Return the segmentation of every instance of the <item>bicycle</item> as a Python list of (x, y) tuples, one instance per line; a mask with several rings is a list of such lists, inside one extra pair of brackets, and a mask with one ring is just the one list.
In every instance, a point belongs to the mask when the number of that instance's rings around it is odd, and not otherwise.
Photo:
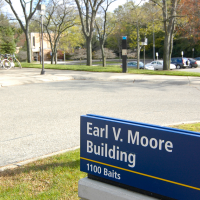
[(14, 53), (13, 55), (7, 54), (8, 58), (8, 59), (11, 63), (13, 66), (11, 67), (19, 67), (21, 69), (22, 68), (21, 64), (17, 58), (16, 58)]
[(11, 62), (7, 59), (7, 56), (0, 54), (0, 65), (3, 69), (7, 69), (7, 70), (11, 68), (12, 66)]

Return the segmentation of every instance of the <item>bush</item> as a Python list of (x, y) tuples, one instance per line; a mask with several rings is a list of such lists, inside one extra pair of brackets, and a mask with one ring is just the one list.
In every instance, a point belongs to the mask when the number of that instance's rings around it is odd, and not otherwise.
[(27, 59), (27, 52), (22, 50), (21, 50), (16, 54), (16, 58), (17, 57), (19, 61), (26, 61)]

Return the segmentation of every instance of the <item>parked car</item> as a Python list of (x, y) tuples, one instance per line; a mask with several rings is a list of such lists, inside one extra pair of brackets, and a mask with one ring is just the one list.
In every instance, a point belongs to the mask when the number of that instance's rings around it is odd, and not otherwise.
[(151, 65), (145, 65), (145, 69), (150, 70), (154, 70), (154, 67)]
[[(157, 61), (152, 61), (152, 62), (145, 65), (145, 69), (151, 69), (152, 71), (152, 68), (148, 66), (152, 66), (154, 69), (155, 70), (163, 70), (163, 60), (155, 60)], [(175, 69), (176, 69), (176, 66), (174, 64), (170, 64), (170, 70)]]
[(193, 68), (191, 67), (197, 68), (198, 66), (197, 61), (196, 60), (192, 58), (188, 58), (190, 62), (190, 67)]
[(182, 57), (184, 58), (180, 57), (173, 57), (175, 58), (171, 58), (171, 63), (175, 65), (177, 69), (189, 67), (190, 65), (188, 58)]
[[(136, 68), (137, 70), (137, 61), (130, 61), (132, 62), (128, 62), (127, 65), (128, 68)], [(139, 69), (144, 69), (144, 64), (141, 62), (139, 62)], [(122, 68), (122, 65), (121, 66)]]
[(200, 68), (200, 57), (195, 57), (197, 58), (193, 58), (197, 61), (197, 63)]

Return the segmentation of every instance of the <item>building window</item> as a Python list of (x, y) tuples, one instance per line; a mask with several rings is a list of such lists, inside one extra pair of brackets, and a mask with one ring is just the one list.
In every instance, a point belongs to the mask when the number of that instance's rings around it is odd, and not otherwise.
[(35, 36), (33, 36), (33, 45), (35, 48)]

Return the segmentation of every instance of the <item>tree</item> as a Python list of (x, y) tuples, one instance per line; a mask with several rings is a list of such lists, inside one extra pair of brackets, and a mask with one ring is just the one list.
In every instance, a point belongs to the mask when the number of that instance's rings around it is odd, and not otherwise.
[(63, 32), (61, 37), (59, 41), (59, 49), (61, 49), (70, 54), (74, 52), (75, 48), (80, 47), (82, 47), (85, 41), (84, 42), (84, 37), (82, 31), (81, 32), (81, 27), (78, 25), (76, 25), (72, 27)]
[(101, 5), (103, 4), (105, 0), (75, 0), (76, 4), (78, 8), (80, 18), (82, 26), (82, 30), (86, 40), (87, 52), (87, 65), (90, 66), (92, 65), (92, 40), (94, 28), (96, 15), (100, 6)]
[(115, 0), (109, 2), (108, 0), (107, 1), (105, 7), (103, 6), (101, 6), (102, 12), (100, 13), (100, 17), (97, 18), (95, 22), (96, 28), (98, 33), (99, 43), (100, 41), (100, 46), (102, 54), (103, 67), (107, 66), (106, 65), (106, 59), (104, 49), (104, 45), (106, 40), (108, 36), (113, 30), (115, 25), (115, 21), (111, 20), (113, 19), (113, 15), (111, 13), (107, 13), (107, 11), (111, 3), (113, 3)]
[(77, 50), (76, 48), (72, 56), (72, 59), (78, 60), (82, 61), (80, 60), (85, 59), (87, 58), (87, 54), (86, 49), (84, 49), (78, 48)]
[(177, 15), (177, 11), (178, 5), (180, 2), (180, 0), (170, 0), (172, 1), (162, 0), (161, 2), (156, 0), (150, 0), (153, 2), (158, 5), (159, 5), (162, 10), (163, 17), (164, 33), (165, 31), (164, 45), (163, 64), (163, 70), (170, 70), (170, 65), (171, 57), (173, 46), (173, 37), (175, 26), (175, 22)]
[(0, 12), (2, 8), (5, 4), (4, 1), (5, 0), (0, 0)]
[(140, 29), (143, 28), (143, 31), (146, 31), (147, 23), (146, 19), (145, 10), (141, 7), (142, 0), (140, 0), (139, 3), (136, 4), (133, 2), (132, 1), (127, 3), (128, 11), (125, 15), (128, 23), (132, 24), (134, 28), (135, 27), (136, 27), (137, 37), (136, 36), (137, 42), (137, 69), (139, 69), (140, 55)]
[(0, 50), (1, 54), (6, 54), (4, 53), (11, 54), (15, 53), (16, 49), (16, 47), (14, 37), (14, 28), (12, 28), (10, 24), (8, 19), (2, 14), (0, 14)]
[(180, 36), (191, 40), (190, 43), (192, 40), (192, 46), (193, 46), (198, 43), (198, 42), (200, 39), (200, 4), (199, 0), (182, 0), (178, 7), (178, 11), (181, 16), (184, 16), (178, 21), (177, 26), (177, 31)]
[(109, 37), (107, 38), (106, 42), (106, 45), (104, 45), (110, 49), (114, 50), (119, 56), (119, 58), (121, 58), (122, 44), (122, 38), (123, 34), (125, 36), (129, 36), (129, 34), (127, 32), (127, 28), (125, 24), (118, 22), (117, 22), (115, 27), (111, 34), (107, 36)]
[[(20, 25), (22, 29), (25, 34), (27, 47), (27, 54), (28, 62), (30, 63), (32, 59), (31, 54), (31, 49), (29, 33), (29, 24), (31, 19), (36, 11), (37, 6), (43, 1), (41, 0), (31, 0), (28, 2), (27, 2), (24, 0), (19, 0), (19, 2), (21, 6), (23, 12), (24, 18), (24, 22), (20, 17), (17, 10), (14, 8), (13, 4), (12, 4), (14, 0), (5, 0), (5, 1), (10, 7), (12, 11)], [(27, 8), (27, 7), (26, 3), (29, 3), (29, 12)]]
[[(105, 57), (108, 58), (112, 59), (116, 58), (116, 54), (111, 50), (110, 50), (107, 48), (105, 48), (104, 51)], [(94, 58), (101, 59), (102, 57), (102, 52), (103, 51), (99, 50), (97, 51), (96, 51), (94, 56), (96, 57)]]
[(145, 16), (145, 20), (147, 23), (147, 28), (146, 32), (148, 37), (148, 46), (146, 46), (146, 50), (147, 49), (153, 48), (153, 53), (152, 53), (154, 61), (155, 59), (155, 45), (156, 41), (155, 38), (155, 34), (159, 35), (158, 34), (163, 31), (162, 18), (162, 12), (160, 8), (154, 3), (150, 1), (151, 2), (147, 2), (142, 5), (142, 9), (144, 9), (146, 14)]
[(57, 62), (57, 47), (62, 33), (68, 29), (76, 24), (75, 21), (75, 20), (77, 16), (74, 10), (74, 8), (68, 0), (62, 0), (62, 2), (58, 0), (50, 0), (47, 6), (46, 14), (45, 19), (44, 26), (48, 35), (48, 39), (50, 43), (51, 47), (52, 55), (51, 60), (51, 62), (52, 64), (54, 59), (55, 61), (55, 65)]

